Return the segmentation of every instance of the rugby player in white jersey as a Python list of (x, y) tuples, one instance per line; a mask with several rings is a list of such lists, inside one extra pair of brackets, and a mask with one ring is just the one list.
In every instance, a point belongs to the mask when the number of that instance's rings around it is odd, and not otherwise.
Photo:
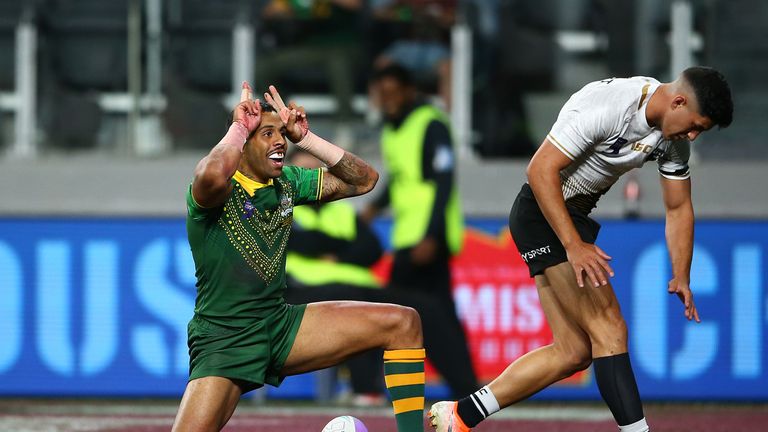
[(688, 157), (691, 141), (714, 126), (727, 127), (732, 121), (733, 104), (729, 87), (723, 75), (711, 68), (693, 67), (685, 70), (674, 82), (662, 83), (649, 77), (615, 78), (590, 83), (572, 96), (563, 107), (552, 129), (528, 165), (527, 172), (528, 181), (517, 196), (510, 215), (510, 230), (517, 247), (535, 280), (542, 307), (553, 334), (553, 343), (529, 352), (509, 365), (506, 370), (488, 385), (458, 402), (437, 402), (429, 412), (431, 422), (438, 432), (465, 432), (498, 410), (529, 397), (549, 385), (593, 364), (598, 387), (622, 432), (643, 432), (649, 430), (627, 351), (627, 327), (609, 279), (614, 273), (609, 264), (610, 256), (594, 244), (600, 225), (588, 216), (600, 197), (627, 171), (654, 159), (658, 164), (666, 213), (666, 235), (673, 275), (667, 290), (681, 299), (686, 319), (700, 321), (689, 284), (693, 244), (693, 215)]

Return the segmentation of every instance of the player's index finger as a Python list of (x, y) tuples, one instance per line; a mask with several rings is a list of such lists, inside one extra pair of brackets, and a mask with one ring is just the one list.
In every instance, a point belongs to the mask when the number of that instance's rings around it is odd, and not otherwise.
[(243, 81), (242, 86), (240, 100), (240, 102), (247, 101), (251, 99), (251, 88), (247, 81)]

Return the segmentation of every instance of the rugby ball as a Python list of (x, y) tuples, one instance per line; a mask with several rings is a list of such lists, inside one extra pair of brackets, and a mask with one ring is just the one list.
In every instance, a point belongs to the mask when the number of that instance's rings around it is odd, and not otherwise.
[(357, 418), (350, 416), (340, 416), (331, 420), (322, 430), (322, 432), (367, 432), (367, 429), (363, 423)]

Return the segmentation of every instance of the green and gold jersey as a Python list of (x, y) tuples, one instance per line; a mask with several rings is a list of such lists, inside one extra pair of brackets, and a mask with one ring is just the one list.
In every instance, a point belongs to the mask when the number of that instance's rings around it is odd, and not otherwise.
[(281, 176), (265, 184), (252, 181), (238, 171), (232, 178), (233, 190), (223, 205), (215, 208), (203, 208), (194, 201), (190, 186), (186, 194), (187, 208), (186, 222), (189, 241), (196, 268), (197, 290), (195, 313), (216, 324), (234, 327), (244, 327), (265, 316), (284, 302), (286, 247), (291, 229), (294, 206), (318, 201), (322, 187), (322, 170), (285, 166)]

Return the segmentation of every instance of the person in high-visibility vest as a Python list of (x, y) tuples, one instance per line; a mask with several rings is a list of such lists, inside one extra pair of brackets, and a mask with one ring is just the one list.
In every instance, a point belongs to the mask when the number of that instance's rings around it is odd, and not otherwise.
[(441, 110), (421, 99), (408, 71), (401, 66), (394, 64), (375, 71), (372, 83), (373, 95), (381, 105), (385, 120), (381, 138), (383, 162), (388, 174), (387, 189), (364, 211), (364, 217), (371, 219), (382, 209), (390, 207), (393, 219), (391, 240), (394, 256), (389, 288), (395, 291), (423, 294), (445, 311), (449, 317), (440, 324), (438, 333), (430, 335), (427, 320), (431, 315), (420, 311), (430, 358), (455, 395), (477, 390), (477, 382), (472, 367), (464, 332), (457, 315), (452, 293), (450, 259), (461, 250), (463, 235), (463, 222), (458, 191), (455, 185), (455, 158), (448, 118)]
[(354, 206), (343, 202), (332, 202), (313, 206), (305, 206), (294, 210), (293, 233), (289, 241), (286, 267), (289, 279), (288, 285), (304, 287), (313, 287), (338, 284), (361, 288), (381, 288), (381, 284), (372, 273), (370, 266), (377, 262), (382, 255), (380, 243), (368, 225), (357, 216)]
[[(380, 291), (382, 284), (374, 275), (370, 267), (382, 257), (383, 250), (378, 238), (369, 225), (358, 216), (354, 206), (346, 202), (336, 201), (296, 207), (293, 212), (292, 234), (288, 242), (286, 263), (287, 281), (286, 300), (291, 303), (305, 303), (336, 300), (383, 301), (373, 292)], [(384, 392), (380, 350), (371, 350), (349, 359), (345, 364), (349, 371), (352, 394), (350, 402), (357, 406), (385, 405), (387, 401)], [(313, 169), (321, 168), (322, 164), (318, 159), (306, 152), (298, 150), (291, 155), (291, 162), (297, 166)]]

